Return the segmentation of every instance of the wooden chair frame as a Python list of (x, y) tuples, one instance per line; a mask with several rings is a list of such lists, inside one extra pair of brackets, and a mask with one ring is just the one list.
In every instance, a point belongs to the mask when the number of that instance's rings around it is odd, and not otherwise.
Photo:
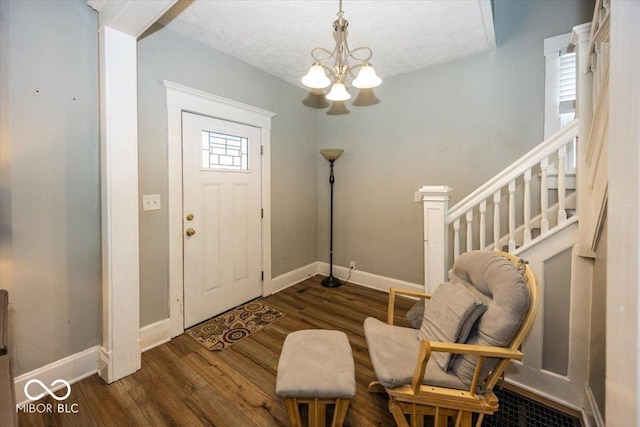
[[(411, 384), (390, 388), (384, 387), (377, 381), (370, 382), (369, 392), (386, 392), (389, 396), (389, 408), (398, 427), (409, 427), (405, 415), (410, 415), (411, 427), (422, 427), (425, 415), (434, 416), (434, 427), (447, 427), (448, 417), (456, 417), (455, 427), (471, 427), (473, 414), (479, 414), (475, 427), (480, 427), (485, 414), (492, 414), (499, 409), (498, 397), (493, 393), (493, 389), (511, 360), (521, 360), (524, 355), (518, 350), (532, 326), (539, 307), (540, 299), (540, 290), (536, 276), (527, 264), (518, 258), (508, 253), (496, 251), (497, 253), (515, 263), (521, 271), (530, 292), (530, 302), (529, 309), (509, 347), (497, 347), (439, 342), (421, 341), (418, 360)], [(468, 391), (431, 386), (422, 384), (428, 360), (433, 351), (446, 352), (458, 354), (477, 355), (478, 359), (471, 385)], [(393, 325), (396, 295), (401, 295), (413, 297), (430, 298), (429, 294), (390, 288), (387, 323)], [(485, 379), (479, 378), (484, 357), (500, 358), (498, 363)], [(477, 386), (482, 382), (485, 392), (476, 394)]]

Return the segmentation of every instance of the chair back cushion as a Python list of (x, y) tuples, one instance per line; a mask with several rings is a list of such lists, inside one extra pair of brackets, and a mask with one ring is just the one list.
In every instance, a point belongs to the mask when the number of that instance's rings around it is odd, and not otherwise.
[[(508, 347), (511, 343), (520, 327), (528, 311), (530, 298), (529, 290), (518, 268), (509, 260), (497, 253), (489, 251), (472, 251), (460, 255), (450, 272), (450, 282), (465, 287), (485, 303), (487, 308), (467, 338), (466, 343), (471, 344), (504, 347)], [(466, 384), (471, 384), (477, 360), (477, 356), (457, 355), (451, 360), (451, 370), (456, 375)], [(480, 383), (497, 364), (498, 359), (491, 358), (486, 358), (481, 369)]]
[[(426, 339), (430, 341), (464, 343), (467, 339), (475, 323), (487, 308), (481, 299), (461, 283), (446, 282), (439, 285), (430, 298), (425, 301), (423, 319), (418, 336), (421, 340)], [(433, 352), (431, 356), (444, 371), (450, 371), (453, 354), (448, 352)]]

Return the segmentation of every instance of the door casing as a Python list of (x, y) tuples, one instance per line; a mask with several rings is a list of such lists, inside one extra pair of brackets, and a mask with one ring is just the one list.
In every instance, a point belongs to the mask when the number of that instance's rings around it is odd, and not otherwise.
[(168, 170), (169, 186), (168, 193), (169, 227), (169, 308), (170, 314), (167, 326), (168, 339), (184, 333), (183, 304), (184, 283), (183, 278), (183, 266), (182, 175), (182, 112), (185, 111), (243, 124), (260, 128), (262, 145), (262, 161), (261, 193), (263, 214), (262, 233), (262, 255), (263, 277), (262, 295), (266, 296), (272, 294), (271, 264), (270, 145), (271, 120), (277, 114), (192, 88), (164, 80), (162, 82), (166, 92), (168, 143)]

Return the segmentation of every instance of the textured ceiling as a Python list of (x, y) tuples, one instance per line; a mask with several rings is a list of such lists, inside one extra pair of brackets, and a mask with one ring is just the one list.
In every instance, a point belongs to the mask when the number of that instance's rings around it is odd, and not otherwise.
[[(233, 1), (215, 0), (179, 1), (159, 22), (164, 25), (296, 85), (301, 86), (300, 80), (313, 62), (309, 52), (316, 46), (333, 50), (332, 25), (338, 11), (338, 0), (237, 0)], [(369, 46), (373, 51), (372, 64), (383, 79), (472, 55), (496, 49), (490, 0), (343, 0), (344, 17), (349, 21), (348, 43), (351, 49), (361, 46)]]

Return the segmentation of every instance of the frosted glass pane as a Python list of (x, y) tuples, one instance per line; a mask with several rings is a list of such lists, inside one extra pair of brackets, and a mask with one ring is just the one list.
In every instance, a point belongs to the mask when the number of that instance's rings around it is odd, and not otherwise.
[(248, 138), (232, 135), (228, 135), (210, 131), (202, 131), (202, 169), (218, 169), (249, 170)]

